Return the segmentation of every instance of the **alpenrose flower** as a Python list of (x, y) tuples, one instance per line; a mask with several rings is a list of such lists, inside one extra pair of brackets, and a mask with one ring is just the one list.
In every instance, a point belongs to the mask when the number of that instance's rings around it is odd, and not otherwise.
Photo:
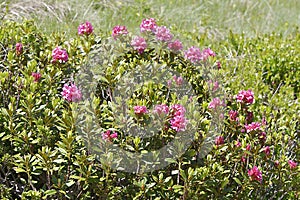
[(238, 115), (238, 111), (230, 110), (229, 112), (229, 116), (230, 120), (234, 121), (238, 121), (238, 117), (237, 119)]
[(134, 113), (138, 115), (142, 115), (148, 113), (148, 111), (146, 107), (147, 106), (134, 106)]
[(213, 109), (215, 109), (221, 106), (225, 106), (224, 102), (222, 101), (217, 97), (213, 99), (209, 104), (208, 108)]
[(34, 77), (34, 82), (38, 82), (41, 77), (41, 74), (38, 72), (32, 72), (32, 77)]
[(215, 139), (215, 144), (218, 146), (224, 144), (224, 138), (221, 136), (217, 136)]
[(183, 53), (185, 53), (185, 58), (189, 60), (190, 62), (194, 64), (197, 63), (203, 59), (202, 54), (199, 48), (193, 46), (191, 47)]
[(245, 127), (247, 131), (247, 133), (254, 131), (260, 130), (261, 124), (262, 123), (256, 122), (252, 122), (251, 124), (245, 125)]
[(106, 141), (113, 141), (111, 140), (117, 138), (118, 134), (116, 132), (112, 133), (110, 132), (112, 131), (108, 130), (107, 131), (102, 133), (102, 139)]
[(86, 22), (79, 25), (78, 28), (78, 34), (81, 35), (90, 35), (93, 31), (93, 27), (91, 23), (87, 21)]
[(243, 90), (239, 92), (237, 96), (236, 95), (237, 102), (238, 102), (246, 104), (252, 104), (254, 101), (254, 95), (253, 91), (249, 89), (248, 91)]
[(171, 128), (174, 130), (178, 132), (183, 131), (185, 130), (187, 123), (187, 121), (185, 117), (183, 116), (185, 115), (176, 115), (170, 120)]
[(177, 53), (181, 50), (183, 49), (183, 45), (182, 44), (179, 40), (175, 40), (175, 41), (169, 43), (168, 46), (169, 49), (174, 52)]
[(264, 153), (268, 156), (270, 153), (270, 148), (271, 147), (267, 146), (263, 148)]
[(141, 24), (140, 25), (140, 30), (141, 32), (145, 32), (149, 31), (153, 32), (155, 31), (157, 27), (156, 20), (154, 18), (150, 18), (148, 19), (143, 19)]
[(214, 52), (209, 48), (207, 48), (202, 51), (203, 60), (205, 60), (209, 57), (213, 57), (216, 56), (215, 52)]
[(257, 166), (254, 166), (252, 169), (248, 170), (248, 176), (250, 176), (251, 180), (255, 180), (261, 182), (262, 180), (262, 174), (260, 170), (259, 170)]
[(16, 43), (16, 54), (19, 55), (23, 52), (23, 47), (22, 43)]
[(177, 86), (178, 86), (182, 85), (183, 81), (183, 78), (180, 76), (177, 77), (175, 74), (173, 77), (173, 79), (175, 82)]
[(293, 169), (297, 167), (297, 163), (292, 160), (289, 160), (288, 163), (290, 167), (290, 169)]
[(114, 27), (112, 31), (112, 37), (115, 39), (117, 39), (117, 37), (122, 35), (126, 35), (128, 34), (128, 30), (127, 30), (126, 26), (122, 26), (118, 25)]
[(137, 36), (131, 41), (131, 47), (132, 45), (134, 49), (138, 51), (139, 54), (142, 54), (147, 47), (147, 44), (144, 38)]
[(179, 104), (175, 104), (170, 107), (172, 113), (170, 113), (174, 116), (184, 116), (186, 111), (184, 107), (185, 106), (183, 106)]
[(168, 42), (172, 40), (173, 36), (170, 32), (170, 30), (164, 26), (159, 26), (161, 27), (157, 27), (154, 33), (155, 33), (156, 39), (160, 41)]
[(165, 114), (165, 115), (169, 113), (169, 107), (165, 104), (158, 104), (160, 105), (156, 105), (154, 109), (154, 112), (158, 114), (159, 115)]
[(63, 63), (68, 61), (68, 55), (66, 51), (67, 50), (61, 49), (62, 48), (58, 46), (58, 47), (55, 48), (52, 52), (52, 62), (60, 61), (58, 62)]
[(81, 100), (82, 96), (81, 92), (77, 87), (76, 85), (72, 83), (70, 86), (67, 84), (64, 85), (62, 93), (63, 98), (70, 102), (77, 102)]

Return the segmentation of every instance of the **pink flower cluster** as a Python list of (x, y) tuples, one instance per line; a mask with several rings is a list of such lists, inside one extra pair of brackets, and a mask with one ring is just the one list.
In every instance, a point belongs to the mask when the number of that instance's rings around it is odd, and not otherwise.
[(156, 20), (154, 18), (150, 18), (148, 19), (143, 19), (141, 24), (140, 25), (140, 31), (143, 32), (149, 32), (149, 31), (153, 32), (155, 31), (157, 27)]
[(22, 43), (16, 43), (16, 54), (19, 55), (23, 52), (23, 47)]
[(128, 30), (127, 30), (126, 26), (122, 26), (118, 25), (114, 27), (112, 31), (112, 36), (114, 39), (118, 39), (116, 38), (121, 35), (126, 35), (128, 34)]
[(175, 82), (177, 86), (179, 86), (183, 84), (183, 78), (180, 76), (177, 77), (175, 74), (173, 77), (173, 79)]
[(178, 132), (183, 131), (185, 130), (187, 123), (187, 119), (186, 121), (185, 114), (186, 110), (185, 109), (182, 105), (178, 104), (175, 104), (169, 107), (168, 106), (164, 104), (160, 104), (155, 106), (154, 112), (158, 114), (159, 115), (163, 115), (161, 114), (168, 116), (170, 125), (172, 129)]
[(78, 28), (78, 34), (81, 35), (90, 35), (93, 31), (93, 27), (91, 23), (87, 21), (84, 23), (79, 25)]
[(261, 124), (262, 123), (256, 122), (252, 122), (252, 123), (247, 125), (246, 123), (245, 127), (247, 131), (247, 133), (254, 131), (260, 130)]
[(131, 42), (131, 47), (132, 45), (134, 49), (138, 51), (139, 54), (142, 54), (147, 47), (147, 44), (144, 38), (142, 37), (136, 36)]
[(62, 47), (56, 47), (52, 52), (52, 62), (60, 61), (58, 62), (63, 63), (68, 61), (68, 55), (66, 51), (66, 50), (60, 48)]
[(202, 53), (205, 61), (208, 57), (212, 57), (216, 56), (215, 52), (214, 52), (209, 48), (207, 48), (203, 50)]
[(237, 96), (236, 95), (237, 102), (238, 102), (246, 104), (252, 104), (254, 101), (254, 95), (253, 91), (249, 89), (248, 91), (243, 90), (239, 92)]
[(195, 63), (193, 64), (197, 63), (202, 60), (202, 54), (199, 48), (193, 46), (191, 47), (186, 51), (185, 52), (185, 57), (189, 60), (191, 61), (189, 62)]
[(230, 120), (234, 121), (238, 121), (238, 111), (230, 110), (229, 113)]
[(208, 59), (208, 57), (213, 56), (215, 56), (215, 53), (210, 49), (209, 48), (205, 49), (201, 52), (202, 51), (198, 48), (193, 46), (191, 47), (186, 51), (185, 52), (185, 57), (191, 62), (195, 64), (201, 61), (204, 61)]
[(225, 103), (222, 101), (217, 97), (213, 99), (209, 104), (208, 108), (212, 109), (216, 109), (221, 106), (225, 106)]
[(289, 160), (288, 163), (290, 167), (290, 169), (293, 169), (297, 167), (297, 163), (292, 160)]
[(34, 77), (34, 82), (38, 82), (41, 77), (41, 74), (38, 72), (32, 72), (32, 77)]
[(159, 28), (158, 26), (154, 32), (157, 40), (163, 41), (166, 42), (170, 42), (172, 40), (173, 36), (170, 32), (170, 30), (164, 26), (160, 26)]
[(118, 134), (116, 132), (112, 133), (110, 132), (112, 131), (108, 130), (107, 131), (102, 133), (102, 139), (106, 141), (113, 141), (111, 140), (117, 138)]
[(148, 111), (146, 107), (147, 106), (134, 106), (134, 113), (137, 115), (142, 115), (148, 113)]
[(169, 43), (168, 46), (169, 49), (174, 52), (178, 52), (183, 49), (183, 45), (182, 44), (179, 40), (175, 40), (175, 41)]
[(82, 96), (81, 92), (77, 87), (76, 85), (72, 83), (70, 86), (67, 84), (64, 85), (62, 93), (63, 98), (70, 102), (77, 102), (81, 100)]
[(159, 115), (165, 114), (163, 115), (165, 115), (169, 113), (169, 107), (165, 104), (158, 104), (160, 105), (156, 105), (154, 109), (154, 112), (158, 114)]
[(262, 180), (262, 174), (260, 170), (259, 171), (258, 167), (254, 166), (252, 169), (248, 170), (248, 176), (250, 176), (251, 180), (255, 180), (261, 182)]
[(182, 105), (178, 104), (177, 104), (170, 106), (170, 111), (172, 115), (172, 117), (174, 118), (170, 119), (171, 128), (176, 131), (178, 132), (183, 131), (185, 130), (187, 123), (187, 119), (186, 121), (185, 114), (186, 110), (185, 109)]
[(215, 139), (215, 144), (218, 146), (224, 144), (224, 138), (221, 136), (217, 136)]

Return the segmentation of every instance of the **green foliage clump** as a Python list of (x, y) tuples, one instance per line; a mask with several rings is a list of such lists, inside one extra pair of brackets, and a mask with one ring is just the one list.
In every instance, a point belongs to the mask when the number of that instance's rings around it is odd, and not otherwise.
[[(299, 91), (298, 50), (295, 45), (300, 40), (299, 36), (285, 39), (275, 36), (248, 39), (232, 34), (225, 40), (214, 46), (218, 55), (202, 65), (193, 65), (183, 56), (162, 48), (162, 44), (156, 44), (154, 39), (148, 36), (150, 46), (140, 55), (128, 44), (131, 34), (119, 40), (113, 40), (110, 36), (93, 34), (86, 36), (80, 36), (67, 40), (64, 34), (58, 33), (46, 35), (39, 31), (32, 21), (26, 21), (21, 24), (13, 22), (4, 22), (0, 28), (0, 108), (0, 198), (5, 199), (221, 199), (268, 199), (277, 198), (294, 199), (299, 197), (299, 166), (292, 168), (288, 163), (289, 159), (299, 163), (299, 108), (297, 96)], [(159, 148), (176, 139), (180, 134), (168, 127), (152, 137), (146, 138), (127, 134), (121, 130), (139, 123), (146, 126), (151, 118), (150, 114), (144, 117), (137, 116), (132, 108), (137, 105), (144, 105), (150, 110), (162, 103), (170, 105), (182, 103), (189, 114), (189, 123), (195, 127), (190, 145), (179, 158), (167, 158), (168, 166), (148, 172), (138, 171), (134, 173), (125, 172), (112, 166), (121, 159), (114, 150), (109, 151), (111, 146), (117, 146), (129, 152), (146, 153)], [(178, 73), (192, 88), (181, 100), (175, 89), (167, 87), (159, 73), (154, 74), (159, 68)], [(119, 114), (123, 99), (112, 95), (123, 82), (130, 83), (140, 73), (153, 79), (132, 91), (129, 87), (118, 93), (123, 97), (127, 96), (125, 103), (129, 109), (127, 118)], [(64, 84), (72, 82), (81, 83), (80, 88), (91, 105), (82, 108), (82, 104), (87, 102), (69, 102), (63, 99), (61, 92)], [(209, 106), (214, 96), (221, 97), (221, 85), (226, 91), (226, 106), (222, 116), (218, 111), (216, 116), (224, 121), (224, 125), (219, 127), (217, 133), (211, 134), (216, 112)], [(239, 90), (253, 90), (255, 101), (250, 106), (236, 102), (236, 96)], [(52, 50), (58, 46), (66, 49), (69, 59), (66, 63), (52, 62)], [(247, 172), (256, 165), (262, 173), (262, 181), (257, 181), (252, 179)], [(263, 123), (260, 130), (248, 133), (245, 129), (245, 123), (259, 122)], [(100, 133), (109, 130), (118, 132), (118, 137), (109, 141), (104, 141)], [(77, 126), (82, 125), (76, 119), (86, 113), (94, 113), (95, 118), (85, 117), (86, 126), (79, 131)], [(212, 93), (206, 79), (219, 80), (220, 87), (217, 92)], [(228, 113), (231, 109), (238, 112), (238, 121), (231, 120)], [(14, 46), (18, 43), (23, 43), (23, 51), (19, 54)], [(35, 81), (32, 72), (40, 72), (41, 80)], [(203, 155), (203, 149), (210, 142), (212, 149)], [(224, 142), (215, 143), (215, 136), (223, 136)], [(94, 96), (84, 93), (91, 90), (90, 86), (95, 88)], [(215, 65), (217, 58), (221, 64), (221, 70)], [(270, 149), (270, 155), (264, 150), (267, 145)], [(186, 96), (193, 94), (194, 101)], [(96, 78), (96, 82), (91, 81), (90, 76)], [(253, 113), (253, 117), (249, 119), (249, 112)], [(137, 162), (133, 159), (129, 164)], [(121, 123), (125, 118), (127, 123)], [(96, 148), (102, 145), (102, 149)]]

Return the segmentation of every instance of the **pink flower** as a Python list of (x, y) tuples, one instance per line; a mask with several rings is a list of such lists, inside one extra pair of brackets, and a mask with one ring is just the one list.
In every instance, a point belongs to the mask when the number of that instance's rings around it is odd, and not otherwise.
[(248, 104), (252, 104), (254, 101), (254, 95), (253, 91), (249, 89), (248, 91), (243, 90), (239, 92), (237, 96), (236, 95), (237, 102)]
[(248, 170), (248, 176), (250, 176), (251, 180), (256, 180), (260, 182), (262, 181), (262, 174), (260, 170), (259, 171), (258, 167), (254, 166), (252, 169)]
[(220, 106), (224, 106), (225, 105), (223, 101), (222, 101), (217, 97), (213, 99), (210, 103), (208, 107), (208, 108), (213, 109), (215, 109)]
[(216, 54), (209, 48), (204, 49), (202, 52), (203, 58), (205, 61), (208, 57), (212, 56), (213, 58)]
[(267, 125), (267, 122), (265, 117), (263, 117), (262, 120), (262, 125), (265, 125), (263, 126)]
[(32, 76), (34, 77), (34, 82), (38, 82), (41, 77), (41, 74), (38, 72), (34, 73), (36, 72), (32, 72)]
[(157, 27), (155, 31), (155, 33), (156, 39), (161, 41), (168, 42), (172, 40), (173, 36), (170, 32), (171, 31), (164, 26), (159, 26), (161, 27)]
[(241, 160), (244, 164), (246, 162), (246, 158), (243, 156), (242, 155)]
[(245, 125), (245, 127), (247, 131), (247, 133), (254, 131), (260, 130), (261, 123), (257, 122), (252, 122), (251, 124)]
[(248, 151), (252, 150), (251, 149), (251, 145), (249, 144), (247, 144), (246, 149)]
[(90, 35), (93, 31), (93, 27), (91, 23), (87, 21), (84, 23), (79, 25), (78, 28), (78, 34), (81, 35)]
[(68, 61), (68, 55), (66, 51), (66, 50), (61, 49), (61, 47), (56, 47), (52, 52), (52, 62), (54, 62), (59, 61), (60, 63), (63, 62), (63, 63)]
[(277, 168), (278, 167), (280, 163), (277, 159), (275, 162), (274, 160), (274, 164)]
[(148, 113), (148, 111), (146, 107), (147, 106), (134, 106), (134, 113), (138, 115), (142, 115), (146, 113)]
[(184, 131), (186, 127), (187, 121), (183, 115), (177, 115), (170, 120), (171, 128), (176, 131), (178, 132), (183, 131)]
[(180, 52), (178, 51), (182, 50), (183, 46), (181, 42), (179, 40), (175, 40), (175, 41), (169, 43), (168, 46), (169, 49), (174, 52)]
[(19, 55), (23, 52), (23, 47), (22, 43), (16, 43), (16, 54)]
[(170, 88), (172, 85), (172, 80), (168, 80), (167, 83), (168, 87)]
[(270, 147), (268, 146), (266, 146), (263, 150), (266, 155), (269, 155), (270, 153)]
[(237, 140), (235, 144), (236, 147), (241, 147), (241, 143)]
[(186, 112), (185, 108), (181, 105), (179, 104), (175, 104), (170, 107), (170, 108), (172, 112), (173, 116), (184, 116), (185, 112)]
[(111, 141), (113, 139), (117, 138), (118, 134), (115, 132), (111, 134), (110, 131), (110, 130), (105, 131), (107, 132), (102, 133), (102, 139), (106, 141)]
[(224, 144), (224, 138), (221, 136), (217, 136), (215, 139), (215, 143), (217, 146), (220, 145)]
[(154, 18), (151, 18), (147, 19), (143, 19), (142, 23), (140, 25), (140, 31), (143, 32), (148, 31), (146, 32), (150, 31), (154, 32), (156, 30), (157, 26), (156, 22)]
[(118, 36), (122, 35), (124, 35), (128, 34), (128, 32), (126, 26), (122, 26), (118, 25), (114, 27), (112, 31), (112, 36), (115, 40)]
[(218, 61), (216, 62), (218, 70), (221, 69), (221, 65), (220, 61)]
[(147, 44), (144, 38), (137, 36), (131, 41), (131, 44), (135, 50), (137, 50), (139, 54), (142, 54), (147, 47)]
[(62, 94), (63, 98), (70, 102), (77, 102), (81, 100), (82, 96), (81, 92), (77, 87), (75, 84), (71, 84), (70, 86), (66, 84), (65, 84), (63, 88)]
[(290, 169), (293, 169), (297, 167), (297, 163), (292, 160), (289, 160), (288, 163), (290, 167)]
[(230, 110), (229, 113), (230, 120), (234, 121), (238, 121), (238, 117), (237, 119), (238, 115), (238, 111)]
[(186, 57), (189, 61), (190, 59), (190, 62), (195, 63), (193, 64), (197, 63), (203, 59), (203, 56), (199, 48), (193, 46), (191, 47), (186, 51), (185, 52), (185, 59)]
[(180, 75), (178, 78), (175, 74), (173, 77), (173, 79), (176, 83), (177, 86), (178, 84), (178, 86), (182, 84), (183, 83), (183, 79)]
[(159, 104), (161, 105), (156, 105), (154, 109), (154, 113), (155, 112), (159, 115), (163, 114), (161, 113), (168, 114), (169, 110), (169, 107), (165, 104)]

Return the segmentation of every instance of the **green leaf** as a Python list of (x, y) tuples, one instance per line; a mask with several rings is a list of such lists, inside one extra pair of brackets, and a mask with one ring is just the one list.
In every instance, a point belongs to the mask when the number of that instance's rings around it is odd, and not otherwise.
[(18, 173), (27, 172), (22, 168), (14, 167), (14, 170)]
[(233, 178), (237, 184), (242, 185), (241, 181), (237, 178), (235, 177)]

